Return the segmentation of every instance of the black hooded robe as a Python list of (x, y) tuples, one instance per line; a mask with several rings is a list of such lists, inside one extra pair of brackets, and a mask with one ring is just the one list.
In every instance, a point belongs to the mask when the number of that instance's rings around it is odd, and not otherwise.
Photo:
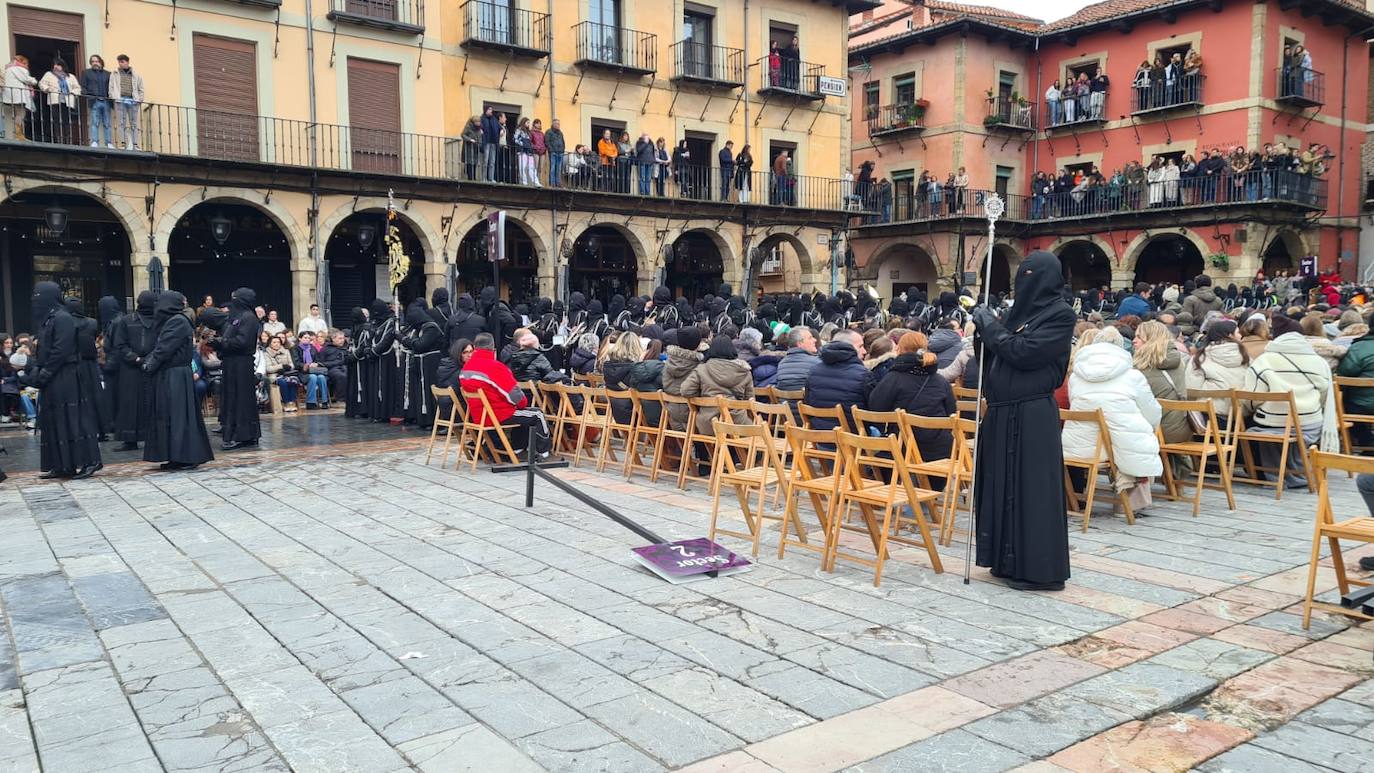
[(536, 300), (535, 309), (535, 319), (529, 327), (539, 340), (539, 348), (549, 362), (552, 369), (557, 371), (563, 369), (564, 359), (562, 346), (556, 344), (555, 340), (558, 336), (562, 320), (561, 315), (556, 313), (552, 302), (547, 297), (542, 297)]
[(37, 334), (37, 352), (25, 370), (26, 382), (39, 388), (41, 405), (38, 417), (38, 429), (40, 437), (40, 468), (45, 472), (71, 475), (89, 467), (100, 467), (99, 428), (95, 422), (93, 407), (82, 405), (83, 399), (78, 372), (80, 365), (77, 324), (63, 306), (60, 287), (55, 282), (39, 282), (35, 288), (32, 305)]
[(135, 312), (124, 316), (113, 324), (113, 347), (117, 364), (114, 439), (127, 444), (141, 442), (150, 419), (151, 401), (151, 377), (143, 372), (141, 368), (143, 358), (152, 351), (155, 341), (155, 320), (154, 316), (157, 293), (146, 290), (138, 294)]
[(347, 380), (345, 406), (345, 416), (351, 418), (367, 418), (370, 404), (367, 385), (370, 379), (375, 385), (375, 376), (371, 375), (375, 367), (375, 360), (368, 356), (370, 351), (372, 331), (370, 323), (361, 308), (355, 307), (353, 311), (351, 334), (347, 350)]
[(1017, 270), (1015, 303), (1005, 320), (997, 320), (984, 310), (975, 315), (987, 360), (983, 389), (989, 408), (978, 433), (976, 495), (977, 565), (990, 568), (995, 576), (1033, 583), (1061, 583), (1070, 577), (1066, 507), (1058, 409), (1053, 394), (1065, 379), (1076, 316), (1063, 300), (1061, 263), (1053, 254), (1039, 250), (1029, 255)]
[(492, 335), (498, 352), (511, 341), (512, 334), (519, 326), (519, 322), (515, 317), (507, 303), (499, 298), (494, 287), (489, 286), (482, 289), (480, 296), (480, 306), (486, 322), (486, 331)]
[(261, 324), (255, 313), (256, 292), (246, 287), (235, 290), (231, 295), (230, 310), (217, 337), (212, 344), (221, 355), (222, 369), (220, 418), (223, 443), (256, 443), (261, 435), (257, 398), (257, 377), (253, 366)]
[(105, 435), (111, 419), (105, 412), (104, 386), (99, 363), (99, 350), (97, 342), (99, 327), (97, 321), (86, 316), (80, 298), (66, 298), (64, 303), (76, 326), (79, 358), (77, 373), (82, 396), (82, 409), (90, 414), (87, 418), (96, 425), (99, 435)]
[(447, 332), (447, 338), (449, 347), (458, 340), (464, 339), (470, 342), (474, 340), (477, 334), (486, 331), (486, 318), (476, 312), (476, 306), (471, 295), (465, 293), (460, 295), (456, 304), (456, 310), (448, 321)]
[(114, 433), (115, 423), (117, 400), (116, 396), (119, 365), (115, 350), (115, 326), (119, 321), (123, 313), (122, 305), (119, 300), (112, 296), (103, 296), (98, 303), (99, 322), (102, 336), (103, 362), (100, 366), (100, 374), (103, 387), (100, 394), (100, 411), (102, 419), (101, 434)]
[(407, 359), (405, 416), (407, 421), (412, 421), (419, 427), (432, 428), (436, 409), (436, 400), (429, 388), (437, 383), (438, 364), (444, 352), (444, 334), (425, 308), (422, 301), (416, 300), (406, 310), (407, 335), (406, 345), (409, 352)]
[(153, 376), (152, 417), (144, 447), (143, 460), (151, 462), (164, 462), (186, 467), (196, 466), (214, 459), (208, 435), (196, 397), (192, 365), (194, 342), (193, 328), (185, 315), (185, 297), (179, 292), (165, 291), (157, 298), (157, 338), (152, 352), (144, 359), (143, 370)]
[(394, 418), (404, 418), (402, 356), (403, 350), (398, 341), (398, 323), (390, 306), (386, 301), (378, 299), (372, 302), (370, 318), (374, 329), (371, 351), (376, 358), (375, 387), (370, 394), (369, 417), (374, 422), (387, 422)]

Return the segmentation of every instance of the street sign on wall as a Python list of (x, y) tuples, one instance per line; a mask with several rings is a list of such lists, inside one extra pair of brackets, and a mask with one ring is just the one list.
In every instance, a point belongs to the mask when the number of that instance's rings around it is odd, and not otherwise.
[(819, 76), (818, 81), (818, 93), (827, 96), (845, 97), (847, 93), (847, 79), (825, 76)]

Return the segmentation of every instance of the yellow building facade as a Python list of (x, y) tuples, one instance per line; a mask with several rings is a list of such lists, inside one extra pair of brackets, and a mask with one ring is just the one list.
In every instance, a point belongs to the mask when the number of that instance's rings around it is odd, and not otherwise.
[[(0, 248), (1, 322), (10, 331), (25, 329), (28, 287), (54, 278), (93, 307), (99, 294), (128, 298), (152, 284), (222, 299), (238, 284), (253, 286), (285, 318), (298, 320), (315, 301), (338, 316), (378, 295), (386, 297), (383, 238), (389, 204), (414, 270), (401, 289), (402, 300), (442, 287), (473, 292), (493, 281), (485, 234), (492, 213), (505, 212), (505, 260), (498, 266), (502, 293), (517, 302), (580, 290), (595, 295), (647, 293), (661, 283), (692, 299), (721, 281), (773, 290), (830, 287), (832, 258), (848, 220), (849, 115), (846, 72), (847, 15), (872, 3), (781, 0), (459, 2), (455, 0), (65, 0), (56, 6), (4, 2), (0, 33), (39, 80), (61, 59), (79, 83), (93, 54), (114, 70), (122, 53), (143, 82), (138, 98), (109, 101), (110, 137), (91, 93), (68, 105), (40, 89), (32, 92), (22, 140), (12, 126), (0, 142), (0, 171), (4, 176)], [(608, 128), (676, 145), (685, 140), (691, 159), (670, 165), (663, 193), (641, 194), (637, 168), (603, 167), (594, 154), (586, 176), (551, 175), (551, 156), (537, 157), (540, 188), (521, 183), (515, 147), (498, 147), (500, 171), (488, 180), (480, 146), (462, 140), (468, 119), (488, 108), (508, 116), (507, 142), (521, 119), (560, 120), (568, 152)], [(753, 149), (753, 174), (722, 179), (718, 156), (727, 141)], [(772, 161), (785, 150), (790, 161), (774, 176)]]

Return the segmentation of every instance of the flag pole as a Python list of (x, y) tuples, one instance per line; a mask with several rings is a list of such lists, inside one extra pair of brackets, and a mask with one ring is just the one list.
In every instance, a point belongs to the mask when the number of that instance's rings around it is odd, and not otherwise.
[[(963, 581), (965, 585), (970, 583), (976, 525), (975, 509), (976, 503), (978, 455), (977, 451), (983, 413), (983, 389), (986, 373), (985, 343), (980, 335), (979, 341), (977, 398), (975, 405), (975, 451), (971, 472), (966, 550)], [(986, 303), (990, 301), (990, 288), (996, 229), (996, 222), (1005, 211), (1005, 203), (994, 191), (988, 195), (984, 202), (984, 209), (988, 224), (987, 254), (985, 258), (983, 278), (981, 288)]]

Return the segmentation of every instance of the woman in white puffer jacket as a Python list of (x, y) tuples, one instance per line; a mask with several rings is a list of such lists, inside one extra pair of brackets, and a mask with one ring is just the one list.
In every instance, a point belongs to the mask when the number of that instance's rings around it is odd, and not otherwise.
[[(1229, 320), (1218, 320), (1209, 325), (1203, 341), (1189, 363), (1185, 376), (1187, 389), (1220, 391), (1245, 388), (1245, 381), (1249, 371), (1250, 359), (1245, 349), (1240, 346), (1240, 336), (1236, 322)], [(1231, 410), (1230, 399), (1213, 397), (1212, 402), (1220, 424), (1224, 427)]]
[[(1094, 342), (1078, 351), (1069, 380), (1070, 409), (1088, 411), (1102, 409), (1111, 435), (1113, 456), (1119, 473), (1115, 488), (1123, 491), (1137, 484), (1139, 479), (1160, 476), (1163, 471), (1155, 429), (1160, 423), (1162, 411), (1144, 375), (1133, 367), (1131, 355), (1122, 347), (1120, 334), (1113, 328), (1104, 328)], [(1084, 458), (1090, 458), (1097, 443), (1097, 427), (1083, 422), (1066, 422), (1062, 431), (1063, 455)]]

